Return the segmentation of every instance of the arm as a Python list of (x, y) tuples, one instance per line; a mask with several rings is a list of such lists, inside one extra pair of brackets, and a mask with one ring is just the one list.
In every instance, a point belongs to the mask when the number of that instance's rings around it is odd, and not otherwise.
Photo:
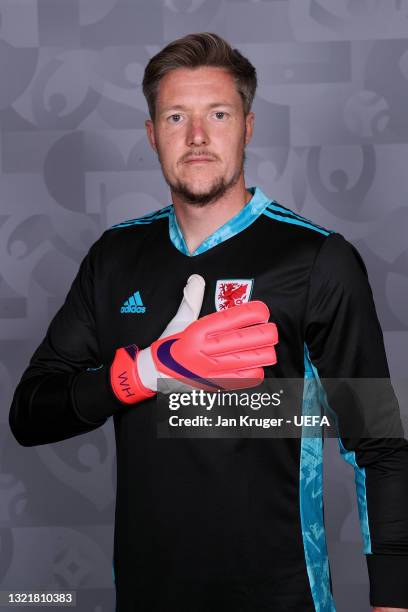
[[(9, 419), (10, 428), (17, 441), (24, 446), (32, 446), (55, 442), (88, 432), (104, 424), (108, 417), (127, 408), (114, 396), (109, 383), (109, 366), (102, 365), (96, 332), (93, 297), (94, 267), (100, 245), (100, 238), (89, 250), (82, 263), (63, 304), (52, 320), (44, 338), (34, 353), (15, 390), (10, 410)], [(86, 368), (99, 368), (92, 371)]]
[[(389, 379), (389, 372), (382, 335), (365, 266), (357, 250), (339, 234), (331, 234), (326, 238), (317, 255), (312, 269), (305, 318), (305, 337), (310, 359), (322, 381), (329, 407), (339, 417), (340, 431), (343, 423), (353, 417), (354, 404), (341, 402), (341, 393), (336, 393), (336, 387), (323, 379), (338, 378), (356, 379), (360, 378)], [(390, 381), (377, 404), (377, 418), (386, 423), (389, 436), (365, 438), (359, 436), (357, 422), (354, 435), (340, 436), (339, 445), (343, 458), (354, 467), (361, 525), (370, 583), (370, 602), (372, 606), (391, 606), (404, 609), (408, 608), (408, 583), (403, 577), (408, 575), (408, 443), (404, 438), (397, 402)], [(363, 402), (363, 409), (369, 412), (373, 402)], [(354, 419), (358, 421), (359, 405)]]
[[(10, 411), (9, 422), (13, 434), (21, 445), (30, 446), (51, 443), (90, 431), (104, 424), (108, 417), (132, 408), (135, 404), (156, 394), (158, 377), (186, 378), (200, 386), (206, 381), (197, 374), (234, 379), (234, 388), (248, 382), (243, 376), (251, 376), (256, 381), (264, 375), (262, 366), (276, 362), (274, 345), (277, 341), (276, 325), (268, 322), (269, 312), (265, 304), (256, 301), (236, 307), (226, 312), (213, 313), (196, 321), (200, 311), (204, 290), (204, 279), (195, 274), (191, 276), (184, 290), (184, 297), (178, 310), (159, 339), (142, 351), (134, 343), (118, 349), (111, 363), (102, 365), (97, 335), (93, 286), (101, 238), (93, 245), (84, 259), (63, 305), (54, 317), (42, 342), (35, 352), (15, 391)], [(160, 347), (172, 342), (171, 360), (160, 352)], [(194, 362), (195, 373), (181, 367), (185, 360), (188, 367)], [(218, 332), (216, 343), (205, 335)], [(237, 364), (237, 353), (242, 348), (245, 352)], [(254, 349), (251, 353), (247, 350), (249, 345)], [(214, 366), (214, 356), (218, 357)]]

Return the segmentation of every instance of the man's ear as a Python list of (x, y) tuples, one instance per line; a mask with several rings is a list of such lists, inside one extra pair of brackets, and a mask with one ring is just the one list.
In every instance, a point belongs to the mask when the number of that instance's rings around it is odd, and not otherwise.
[(145, 126), (147, 135), (147, 137), (151, 146), (156, 153), (157, 151), (156, 144), (155, 140), (154, 127), (153, 121), (151, 119), (147, 119), (145, 122)]
[(255, 113), (251, 111), (248, 114), (245, 118), (246, 129), (245, 132), (245, 145), (247, 145), (250, 141), (252, 137), (253, 133), (254, 125)]

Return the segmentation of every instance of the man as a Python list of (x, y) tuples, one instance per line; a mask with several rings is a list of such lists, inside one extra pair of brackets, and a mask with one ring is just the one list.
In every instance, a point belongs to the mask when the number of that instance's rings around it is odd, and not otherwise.
[[(322, 438), (160, 438), (156, 430), (155, 399), (158, 378), (189, 380), (197, 386), (227, 372), (237, 382), (244, 374), (258, 382), (264, 377), (313, 379), (389, 377), (382, 335), (364, 265), (356, 249), (337, 232), (321, 227), (268, 198), (259, 187), (245, 187), (244, 173), (245, 150), (254, 130), (254, 114), (250, 110), (256, 87), (256, 71), (249, 61), (216, 34), (196, 33), (169, 44), (146, 66), (143, 84), (151, 118), (146, 121), (147, 136), (160, 161), (162, 172), (171, 192), (172, 204), (154, 213), (120, 223), (106, 230), (84, 259), (64, 305), (56, 315), (16, 389), (10, 413), (10, 426), (17, 440), (25, 446), (53, 442), (95, 429), (113, 415), (116, 435), (118, 480), (115, 525), (114, 566), (118, 612), (151, 611), (217, 611), (334, 612), (324, 531), (322, 504)], [(341, 438), (339, 442), (343, 456), (355, 468), (360, 516), (370, 581), (370, 602), (376, 612), (408, 610), (408, 493), (408, 446), (401, 429), (399, 438)], [(340, 414), (343, 407), (328, 389), (330, 408)], [(399, 424), (398, 411), (391, 405), (389, 418)], [(268, 349), (256, 362), (259, 347)], [(224, 349), (216, 354), (215, 343), (220, 342)]]

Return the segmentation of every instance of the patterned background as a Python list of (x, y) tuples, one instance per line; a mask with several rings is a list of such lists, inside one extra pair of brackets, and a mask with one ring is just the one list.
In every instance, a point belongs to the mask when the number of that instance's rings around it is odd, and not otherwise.
[[(0, 0), (0, 260), (1, 398), (0, 425), (0, 583), (2, 589), (56, 588), (78, 590), (78, 612), (114, 611), (114, 594), (111, 571), (115, 490), (115, 451), (112, 419), (92, 433), (55, 444), (29, 448), (20, 447), (9, 432), (8, 413), (13, 390), (55, 312), (62, 303), (86, 251), (107, 226), (170, 204), (170, 195), (157, 160), (146, 140), (144, 123), (148, 111), (141, 89), (142, 72), (149, 58), (171, 40), (193, 31), (216, 31), (249, 57), (258, 70), (259, 85), (253, 109), (256, 115), (255, 134), (247, 150), (246, 185), (259, 185), (270, 197), (325, 226), (337, 230), (356, 245), (366, 262), (384, 334), (392, 376), (402, 376), (408, 340), (407, 154), (408, 150), (408, 2), (404, 0), (132, 0)], [(325, 497), (329, 547), (338, 612), (368, 612), (368, 581), (358, 522), (353, 472), (339, 456), (335, 440), (328, 440), (326, 450)]]

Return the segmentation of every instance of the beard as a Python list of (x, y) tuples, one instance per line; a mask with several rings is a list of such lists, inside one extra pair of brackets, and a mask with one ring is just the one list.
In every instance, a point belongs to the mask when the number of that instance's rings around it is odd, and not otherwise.
[[(231, 178), (227, 180), (222, 176), (215, 179), (212, 184), (202, 191), (192, 191), (189, 187), (187, 183), (179, 179), (172, 182), (163, 170), (163, 164), (161, 164), (164, 178), (173, 193), (177, 195), (183, 202), (199, 207), (203, 207), (218, 200), (232, 188), (238, 181), (244, 168), (246, 158), (245, 147), (242, 153), (241, 162)], [(161, 161), (159, 156), (160, 164)]]

